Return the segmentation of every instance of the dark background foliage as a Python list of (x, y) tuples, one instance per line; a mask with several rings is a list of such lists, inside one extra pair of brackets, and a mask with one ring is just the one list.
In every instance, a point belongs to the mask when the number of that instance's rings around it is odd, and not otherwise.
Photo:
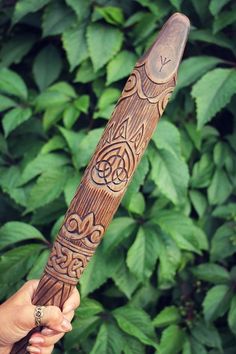
[(144, 0), (95, 1), (77, 0), (2, 0), (0, 15), (0, 108), (2, 121), (0, 139), (0, 297), (2, 301), (13, 293), (25, 280), (40, 277), (43, 268), (65, 212), (135, 61), (152, 43), (164, 21), (175, 11), (181, 11), (191, 19), (191, 31), (179, 74), (178, 85), (163, 117), (112, 224), (83, 277), (80, 286), (82, 301), (74, 320), (73, 329), (57, 347), (54, 353), (139, 354), (143, 353), (182, 354), (236, 354), (236, 269), (234, 264), (236, 249), (236, 212), (235, 195), (236, 173), (235, 94), (236, 90), (235, 53), (236, 5), (231, 0), (162, 0), (158, 1)]

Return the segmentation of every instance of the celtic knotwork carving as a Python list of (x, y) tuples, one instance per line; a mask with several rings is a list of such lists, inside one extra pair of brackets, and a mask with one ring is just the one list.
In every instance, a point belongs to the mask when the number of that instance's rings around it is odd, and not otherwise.
[(96, 184), (101, 185), (106, 185), (108, 189), (114, 192), (118, 192), (124, 189), (128, 182), (130, 177), (132, 174), (135, 167), (135, 159), (134, 154), (127, 141), (122, 142), (115, 142), (109, 145), (104, 147), (100, 152), (96, 161), (96, 165), (92, 168), (91, 175), (92, 179)]
[(104, 227), (101, 225), (96, 225), (95, 222), (94, 214), (92, 213), (87, 214), (83, 219), (77, 213), (73, 213), (67, 216), (66, 220), (61, 229), (54, 245), (48, 262), (45, 271), (58, 279), (71, 284), (76, 284), (79, 278), (99, 243), (104, 232)]

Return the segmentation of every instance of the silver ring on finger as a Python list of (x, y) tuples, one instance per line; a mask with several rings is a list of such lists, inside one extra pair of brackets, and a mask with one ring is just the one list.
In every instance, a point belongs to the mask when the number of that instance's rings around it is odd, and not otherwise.
[(34, 312), (35, 324), (37, 327), (41, 325), (41, 322), (44, 314), (44, 310), (45, 306), (36, 306)]

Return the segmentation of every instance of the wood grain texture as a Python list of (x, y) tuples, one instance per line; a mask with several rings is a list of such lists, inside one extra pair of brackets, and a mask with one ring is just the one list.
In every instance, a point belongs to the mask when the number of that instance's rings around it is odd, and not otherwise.
[[(100, 141), (65, 216), (64, 221), (53, 247), (47, 264), (33, 300), (33, 304), (44, 305), (56, 305), (61, 307), (78, 281), (100, 242), (113, 216), (116, 211), (139, 162), (149, 142), (157, 124), (165, 108), (169, 98), (176, 84), (176, 73), (184, 50), (189, 28), (189, 21), (184, 15), (174, 14), (165, 24), (159, 34), (158, 38), (150, 49), (137, 63), (126, 84), (110, 120), (107, 125)], [(29, 335), (13, 347), (12, 354), (24, 354)]]

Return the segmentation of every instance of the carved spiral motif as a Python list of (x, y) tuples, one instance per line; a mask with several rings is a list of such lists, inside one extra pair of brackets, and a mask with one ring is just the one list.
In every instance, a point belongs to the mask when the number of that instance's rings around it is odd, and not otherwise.
[[(147, 101), (153, 104), (157, 104), (159, 109), (160, 115), (162, 114), (170, 96), (174, 88), (170, 87), (163, 91), (159, 94), (154, 96), (150, 96), (145, 93), (142, 86), (142, 82), (140, 73), (138, 69), (134, 69), (123, 90), (122, 95), (119, 101), (120, 102), (124, 99), (131, 96), (136, 93), (138, 94), (139, 98), (149, 100)], [(160, 107), (164, 107), (161, 109), (160, 111)]]
[(68, 215), (66, 222), (63, 225), (60, 231), (60, 235), (67, 240), (74, 244), (78, 244), (80, 239), (84, 245), (94, 248), (99, 242), (104, 231), (104, 228), (100, 225), (94, 225), (94, 217), (93, 213), (89, 213), (84, 219), (81, 219), (79, 215), (75, 213)]
[(170, 87), (166, 89), (161, 96), (158, 102), (158, 107), (160, 117), (163, 113), (170, 97), (172, 92), (173, 92), (173, 87)]

